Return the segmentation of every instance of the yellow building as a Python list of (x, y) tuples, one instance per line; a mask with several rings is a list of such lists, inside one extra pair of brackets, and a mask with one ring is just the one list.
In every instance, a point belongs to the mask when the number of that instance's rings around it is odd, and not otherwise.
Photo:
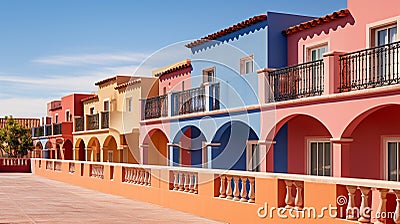
[(85, 161), (112, 162), (137, 163), (140, 159), (139, 146), (139, 124), (141, 111), (140, 100), (142, 98), (158, 94), (158, 84), (156, 78), (137, 77), (125, 76), (116, 76), (99, 81), (95, 85), (99, 87), (97, 95), (83, 99), (83, 104), (84, 116), (75, 118), (74, 141), (75, 148), (74, 153), (74, 159)]

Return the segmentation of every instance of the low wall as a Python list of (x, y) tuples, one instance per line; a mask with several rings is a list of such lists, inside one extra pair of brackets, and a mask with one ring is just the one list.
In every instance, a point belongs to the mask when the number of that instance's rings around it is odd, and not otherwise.
[[(381, 184), (394, 189), (400, 189), (400, 185), (396, 182), (389, 186), (387, 182), (371, 182), (367, 180), (362, 180), (358, 183), (353, 179), (265, 173), (188, 168), (126, 164), (50, 160), (40, 159), (33, 159), (32, 167), (33, 173), (50, 179), (72, 184), (106, 193), (117, 195), (145, 202), (151, 203), (216, 220), (231, 223), (346, 223), (346, 206), (360, 207), (360, 196), (357, 192), (348, 197), (347, 187), (356, 184), (355, 189), (358, 189), (357, 184), (361, 186), (372, 186), (368, 189), (379, 189)], [(302, 217), (298, 210), (303, 211), (311, 207), (316, 210), (317, 215), (321, 215), (320, 211), (324, 212), (322, 217)], [(343, 212), (331, 217), (328, 210), (329, 206), (335, 206)], [(375, 196), (369, 199), (371, 205), (376, 207), (378, 202)], [(343, 197), (346, 201), (338, 203), (338, 197)], [(369, 201), (364, 198), (361, 204)], [(356, 219), (362, 217), (357, 215)]]
[(0, 158), (0, 172), (11, 172), (26, 173), (30, 173), (31, 171), (31, 160), (26, 158)]

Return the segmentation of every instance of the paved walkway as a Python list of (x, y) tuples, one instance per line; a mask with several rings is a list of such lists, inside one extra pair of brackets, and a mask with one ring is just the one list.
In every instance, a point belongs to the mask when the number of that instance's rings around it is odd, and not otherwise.
[(0, 223), (108, 223), (200, 223), (220, 223), (211, 220), (174, 210), (117, 196), (102, 193), (47, 179), (29, 174), (4, 174), (0, 173)]

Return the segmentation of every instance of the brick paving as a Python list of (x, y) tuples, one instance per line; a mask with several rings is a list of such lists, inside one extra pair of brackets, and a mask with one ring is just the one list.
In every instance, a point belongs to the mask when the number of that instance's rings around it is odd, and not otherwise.
[(202, 223), (221, 223), (200, 217), (182, 212), (147, 203), (137, 201), (113, 195), (103, 193), (55, 181), (50, 180), (30, 174), (10, 174), (0, 173), (0, 224), (7, 223), (114, 223)]

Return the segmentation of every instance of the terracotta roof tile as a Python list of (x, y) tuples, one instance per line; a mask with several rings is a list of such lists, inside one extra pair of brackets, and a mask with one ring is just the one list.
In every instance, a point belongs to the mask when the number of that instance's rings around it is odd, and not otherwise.
[(181, 61), (171, 65), (155, 70), (152, 73), (154, 77), (159, 77), (165, 74), (168, 74), (185, 68), (189, 68), (191, 65), (191, 61), (190, 59), (186, 59), (186, 60)]
[(267, 15), (266, 14), (262, 14), (253, 17), (229, 27), (221, 30), (212, 34), (206, 36), (202, 38), (185, 45), (188, 48), (192, 48), (202, 44), (219, 38), (224, 36), (255, 24), (265, 20), (267, 19)]
[(350, 15), (350, 11), (347, 9), (343, 9), (338, 11), (337, 11), (322, 17), (311, 20), (310, 21), (304, 22), (295, 26), (290, 27), (284, 31), (283, 32), (284, 34), (289, 35), (314, 27), (331, 22), (338, 19), (346, 17)]
[(82, 99), (81, 102), (86, 102), (86, 101), (98, 99), (98, 95), (92, 95), (94, 96), (90, 96)]
[(100, 85), (113, 81), (117, 79), (117, 76), (115, 76), (113, 77), (107, 78), (102, 80), (95, 83), (96, 86)]
[(131, 81), (130, 81), (119, 85), (115, 87), (115, 90), (119, 90), (127, 87), (130, 86), (140, 83), (141, 83), (141, 79), (136, 79)]

